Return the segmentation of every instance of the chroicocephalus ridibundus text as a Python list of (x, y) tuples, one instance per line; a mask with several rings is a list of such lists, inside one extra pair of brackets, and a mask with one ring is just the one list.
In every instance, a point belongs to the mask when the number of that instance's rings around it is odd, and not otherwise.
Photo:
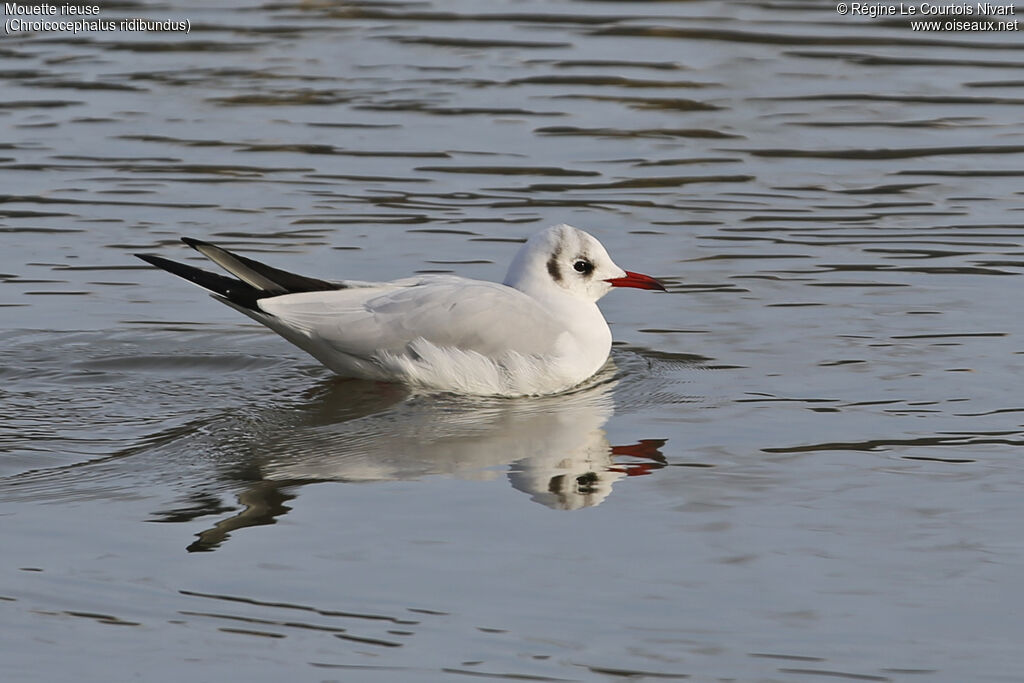
[(611, 347), (611, 332), (595, 302), (614, 287), (665, 290), (655, 278), (618, 268), (596, 237), (564, 223), (541, 231), (527, 241), (514, 258), (502, 284), (447, 275), (423, 275), (381, 283), (321, 280), (279, 270), (198, 239), (181, 239), (235, 277), (224, 276), (150, 254), (136, 254), (145, 261), (205, 288), (217, 299), (270, 328), (341, 376), (404, 383), (425, 389), (468, 394), (506, 396), (552, 394), (572, 388), (596, 373), (606, 363)]

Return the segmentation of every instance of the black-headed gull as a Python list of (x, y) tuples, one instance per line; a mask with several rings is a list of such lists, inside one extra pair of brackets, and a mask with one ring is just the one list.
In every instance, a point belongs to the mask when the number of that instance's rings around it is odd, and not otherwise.
[(611, 347), (611, 332), (595, 302), (615, 286), (665, 290), (655, 278), (618, 268), (596, 237), (564, 223), (543, 230), (528, 239), (514, 258), (502, 284), (447, 275), (423, 275), (382, 283), (320, 280), (279, 270), (200, 240), (181, 239), (234, 276), (228, 277), (153, 255), (139, 253), (137, 257), (205, 288), (217, 299), (270, 328), (341, 376), (403, 383), (426, 389), (468, 394), (507, 396), (553, 394), (572, 388), (596, 373), (606, 363)]

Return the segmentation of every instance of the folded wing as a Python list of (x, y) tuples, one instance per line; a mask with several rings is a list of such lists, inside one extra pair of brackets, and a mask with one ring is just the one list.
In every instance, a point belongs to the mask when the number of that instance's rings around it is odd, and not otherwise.
[(533, 299), (515, 289), (496, 283), (441, 276), (405, 280), (374, 286), (276, 296), (258, 300), (258, 308), (294, 331), (326, 344), (339, 352), (368, 360), (383, 351), (397, 355), (409, 353), (411, 344), (423, 340), (435, 346), (475, 352), (494, 358), (511, 351), (526, 355), (547, 355), (553, 352), (565, 328)]

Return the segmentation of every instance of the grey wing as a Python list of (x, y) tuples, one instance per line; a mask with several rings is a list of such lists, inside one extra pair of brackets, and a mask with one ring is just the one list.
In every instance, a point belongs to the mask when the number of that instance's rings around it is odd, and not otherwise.
[(477, 352), (492, 357), (511, 350), (524, 354), (546, 355), (553, 352), (565, 327), (533, 299), (519, 291), (501, 284), (450, 277), (419, 279), (373, 286), (285, 295), (259, 300), (259, 307), (293, 330), (323, 342), (340, 352), (368, 360), (383, 350), (397, 355), (406, 352), (410, 343), (421, 338), (437, 346)]

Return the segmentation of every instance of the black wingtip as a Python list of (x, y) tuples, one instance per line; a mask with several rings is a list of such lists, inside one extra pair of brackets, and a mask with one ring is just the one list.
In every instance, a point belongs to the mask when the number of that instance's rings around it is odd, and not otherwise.
[(201, 246), (215, 246), (210, 243), (205, 241), (193, 238), (187, 237), (181, 237), (180, 240), (185, 244), (193, 248), (197, 249)]
[(135, 253), (134, 256), (152, 265), (158, 267), (162, 267), (159, 262), (167, 260), (158, 256), (150, 254), (139, 253)]
[(151, 254), (136, 253), (135, 256), (150, 264), (191, 282), (209, 291), (245, 308), (257, 309), (257, 300), (266, 294), (242, 281), (214, 273), (182, 263)]
[(272, 295), (279, 294), (335, 290), (344, 288), (344, 285), (311, 277), (303, 276), (276, 268), (225, 249), (210, 242), (189, 237), (180, 237), (181, 241), (209, 258), (233, 275), (249, 282), (252, 276), (256, 276), (258, 288)]

